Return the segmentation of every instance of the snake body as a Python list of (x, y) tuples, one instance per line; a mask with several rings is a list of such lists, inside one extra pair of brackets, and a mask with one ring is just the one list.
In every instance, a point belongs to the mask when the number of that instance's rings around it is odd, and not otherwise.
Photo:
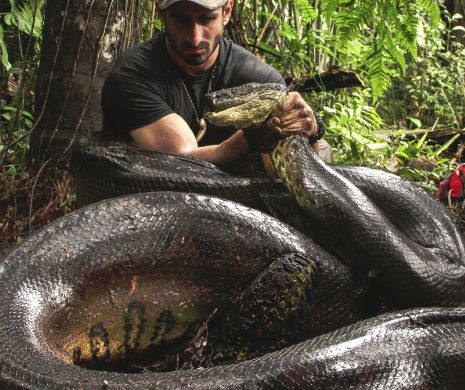
[[(79, 202), (92, 204), (66, 216), (33, 235), (8, 256), (1, 268), (0, 327), (0, 385), (9, 388), (102, 388), (211, 389), (414, 388), (460, 388), (465, 386), (465, 309), (444, 307), (464, 304), (465, 252), (459, 233), (441, 206), (417, 187), (389, 173), (360, 167), (331, 168), (323, 164), (300, 137), (290, 137), (280, 143), (272, 158), (283, 181), (232, 177), (208, 164), (191, 158), (142, 151), (121, 143), (82, 139), (74, 151), (75, 173)], [(120, 372), (153, 366), (165, 356), (173, 357), (174, 363), (185, 350), (193, 362), (207, 356), (210, 362), (240, 362), (223, 366), (162, 373)], [(302, 233), (268, 215), (235, 202), (239, 201), (292, 223)], [(137, 194), (95, 202), (111, 196), (155, 190), (182, 191)], [(381, 305), (390, 309), (388, 313), (362, 320), (378, 312)], [(327, 251), (306, 237), (311, 234)]]
[[(154, 333), (162, 313), (170, 310), (178, 320), (175, 327), (165, 329), (151, 347), (156, 349), (165, 340), (174, 340), (189, 328), (182, 318), (200, 321), (217, 307), (226, 313), (234, 313), (243, 303), (243, 291), (268, 269), (284, 258), (281, 271), (294, 282), (299, 282), (302, 269), (314, 277), (301, 283), (304, 293), (297, 310), (279, 313), (274, 320), (297, 329), (296, 320), (303, 324), (334, 319), (335, 314), (348, 318), (359, 304), (356, 292), (363, 292), (350, 270), (300, 234), (278, 221), (259, 212), (224, 200), (184, 193), (149, 193), (114, 199), (93, 204), (50, 225), (29, 239), (5, 260), (0, 280), (3, 293), (0, 300), (1, 316), (1, 383), (12, 388), (105, 388), (105, 382), (113, 388), (159, 388), (232, 389), (245, 388), (298, 389), (319, 387), (398, 388), (444, 388), (464, 384), (465, 309), (432, 308), (415, 309), (382, 315), (248, 361), (227, 366), (167, 373), (145, 373), (129, 374), (84, 369), (70, 363), (80, 346), (82, 355), (90, 345), (97, 361), (106, 361), (119, 351), (128, 357), (137, 358), (132, 348)], [(144, 330), (127, 334), (119, 341), (120, 348), (109, 343), (119, 339), (112, 329), (117, 312), (127, 313), (133, 302), (138, 302), (146, 313)], [(98, 342), (95, 329), (108, 334), (109, 344)], [(139, 276), (140, 285), (131, 293), (131, 280)], [(290, 254), (299, 254), (297, 266), (288, 261)], [(326, 313), (317, 305), (322, 301), (328, 301)], [(103, 313), (86, 311), (92, 304)], [(152, 277), (145, 281), (142, 276), (148, 269)], [(63, 318), (67, 319), (66, 331), (61, 328)], [(143, 323), (141, 316), (131, 324)], [(124, 322), (121, 315), (118, 325), (122, 328)], [(159, 294), (146, 296), (153, 289)], [(66, 345), (74, 345), (72, 350), (66, 351)]]

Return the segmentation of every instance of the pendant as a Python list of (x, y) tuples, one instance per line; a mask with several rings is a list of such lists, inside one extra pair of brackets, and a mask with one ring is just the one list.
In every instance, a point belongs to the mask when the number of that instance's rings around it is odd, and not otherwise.
[(205, 134), (207, 127), (206, 123), (203, 117), (198, 120), (199, 130), (198, 134), (196, 136), (196, 140), (198, 143), (202, 139)]

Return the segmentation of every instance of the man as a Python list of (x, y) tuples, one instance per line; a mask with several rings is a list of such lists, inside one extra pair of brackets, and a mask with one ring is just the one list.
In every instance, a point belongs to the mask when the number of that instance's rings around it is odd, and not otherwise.
[(250, 152), (259, 150), (263, 152), (269, 152), (280, 138), (294, 134), (305, 134), (316, 146), (318, 125), (311, 109), (297, 92), (290, 93), (282, 113), (251, 129), (219, 128), (210, 123), (205, 123), (203, 118), (204, 112), (202, 97), (208, 92), (241, 85), (250, 82), (276, 82), (284, 84), (281, 75), (271, 67), (263, 63), (252, 54), (222, 37), (224, 28), (230, 19), (234, 0), (158, 0), (159, 14), (165, 29), (149, 41), (128, 49), (118, 60), (107, 79), (102, 92), (103, 132), (119, 135), (133, 141), (142, 148), (164, 152), (181, 154), (198, 158), (226, 169), (238, 164)]

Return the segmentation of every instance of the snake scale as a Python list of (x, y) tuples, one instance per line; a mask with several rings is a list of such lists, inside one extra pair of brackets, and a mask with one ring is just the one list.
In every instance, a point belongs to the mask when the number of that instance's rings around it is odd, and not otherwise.
[[(416, 388), (427, 389), (465, 387), (465, 274), (465, 248), (459, 233), (441, 206), (416, 186), (387, 172), (360, 167), (327, 167), (298, 135), (282, 140), (274, 152), (275, 167), (282, 180), (234, 177), (196, 159), (140, 150), (126, 144), (82, 138), (74, 149), (75, 176), (79, 202), (91, 204), (58, 220), (28, 238), (5, 259), (0, 268), (0, 387), (15, 389), (31, 388), (276, 389), (351, 388), (367, 389)], [(186, 367), (183, 363), (203, 367), (167, 372), (153, 372)], [(139, 192), (143, 193), (107, 199), (113, 196)]]

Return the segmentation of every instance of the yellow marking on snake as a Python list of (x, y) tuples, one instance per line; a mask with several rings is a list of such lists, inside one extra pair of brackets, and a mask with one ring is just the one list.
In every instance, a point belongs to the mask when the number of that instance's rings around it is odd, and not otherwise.
[(272, 90), (252, 93), (250, 95), (250, 100), (242, 104), (224, 110), (219, 112), (206, 112), (206, 119), (212, 123), (219, 126), (235, 126), (238, 130), (262, 123), (270, 116), (282, 111), (284, 103), (287, 97), (286, 93), (282, 91)]

